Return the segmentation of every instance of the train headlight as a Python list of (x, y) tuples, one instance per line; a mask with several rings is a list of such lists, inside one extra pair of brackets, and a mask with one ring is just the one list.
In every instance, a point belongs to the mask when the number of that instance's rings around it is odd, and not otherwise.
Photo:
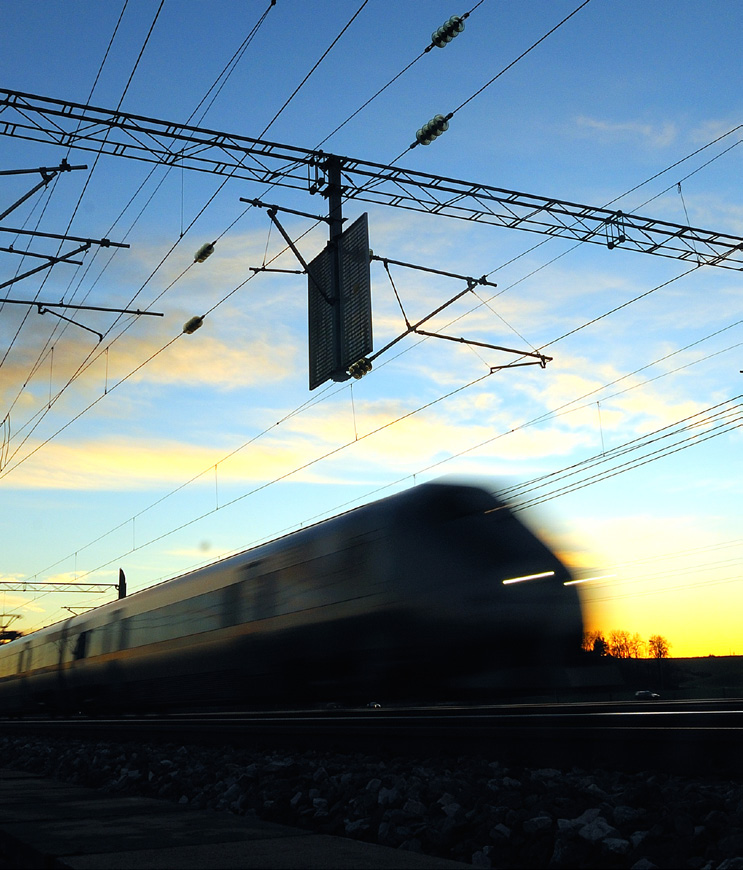
[(503, 585), (507, 585), (532, 580), (556, 576), (554, 571), (547, 571), (539, 573), (506, 579), (502, 581)]

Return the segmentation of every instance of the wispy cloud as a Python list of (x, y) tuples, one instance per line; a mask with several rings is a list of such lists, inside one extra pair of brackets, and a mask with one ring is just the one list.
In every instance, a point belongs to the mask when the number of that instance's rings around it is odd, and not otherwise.
[[(220, 480), (233, 482), (263, 481), (280, 475), (306, 461), (305, 446), (299, 438), (293, 442), (275, 438), (259, 442), (224, 462), (220, 462), (222, 455), (211, 446), (200, 446), (176, 440), (150, 437), (138, 439), (106, 437), (100, 440), (85, 439), (71, 443), (51, 442), (30, 461), (19, 466), (12, 475), (13, 487), (23, 489), (52, 489), (118, 491), (155, 488), (182, 484), (200, 474), (196, 483), (214, 488), (214, 466), (218, 463)], [(206, 468), (212, 476), (207, 477)]]
[(678, 133), (676, 124), (669, 122), (655, 124), (639, 121), (625, 121), (619, 122), (596, 119), (585, 116), (578, 116), (575, 120), (577, 130), (585, 135), (594, 135), (607, 142), (622, 142), (633, 141), (641, 143), (652, 148), (666, 148), (676, 140)]

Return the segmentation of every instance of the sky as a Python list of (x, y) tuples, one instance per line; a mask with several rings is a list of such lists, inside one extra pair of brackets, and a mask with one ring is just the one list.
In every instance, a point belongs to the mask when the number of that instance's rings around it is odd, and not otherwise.
[[(2, 289), (10, 298), (148, 310), (162, 317), (57, 309), (75, 323), (18, 303), (0, 306), (0, 581), (115, 583), (121, 567), (132, 592), (334, 514), (433, 479), (474, 481), (502, 493), (580, 578), (587, 628), (666, 636), (674, 656), (743, 654), (743, 527), (741, 523), (743, 318), (740, 271), (374, 204), (348, 200), (342, 208), (349, 223), (368, 211), (371, 249), (380, 257), (488, 281), (447, 308), (424, 328), (486, 344), (546, 354), (549, 364), (493, 371), (520, 357), (493, 349), (410, 335), (376, 360), (364, 379), (308, 388), (307, 277), (266, 213), (239, 200), (256, 198), (311, 215), (326, 215), (327, 202), (309, 192), (25, 140), (12, 134), (8, 109), (0, 112), (0, 171), (87, 164), (55, 179), (0, 221), (0, 226), (124, 242), (129, 248), (90, 248), (77, 265), (62, 262)], [(161, 0), (5, 3), (0, 37), (0, 87), (417, 171), (706, 229), (743, 238), (743, 99), (740, 92), (743, 6), (735, 0), (569, 0), (449, 2), (401, 0), (276, 0)], [(413, 323), (467, 288), (461, 278), (371, 263), (374, 349), (383, 347)], [(114, 596), (114, 593), (1, 592), (4, 621), (25, 633)], [(17, 251), (59, 255), (75, 245), (0, 231), (0, 282), (47, 262)], [(289, 211), (278, 218), (307, 262), (327, 243), (327, 225)], [(40, 181), (39, 173), (0, 175), (0, 213)], [(416, 130), (435, 115), (452, 113), (449, 129), (429, 145), (411, 148)], [(438, 25), (468, 11), (464, 31), (446, 46), (425, 52)], [(181, 330), (188, 318), (206, 314), (202, 328), (190, 335)], [(194, 264), (194, 252), (216, 239), (213, 256)]]

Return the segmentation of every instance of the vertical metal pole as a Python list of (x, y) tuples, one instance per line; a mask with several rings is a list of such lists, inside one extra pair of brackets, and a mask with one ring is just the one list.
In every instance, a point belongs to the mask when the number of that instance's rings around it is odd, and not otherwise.
[(328, 180), (326, 191), (329, 208), (329, 246), (332, 250), (332, 280), (331, 289), (333, 305), (333, 337), (334, 371), (331, 376), (334, 381), (343, 381), (349, 378), (342, 366), (342, 349), (345, 344), (343, 310), (343, 301), (341, 289), (342, 265), (342, 249), (340, 239), (343, 224), (342, 207), (341, 158), (333, 154), (327, 160), (325, 166)]

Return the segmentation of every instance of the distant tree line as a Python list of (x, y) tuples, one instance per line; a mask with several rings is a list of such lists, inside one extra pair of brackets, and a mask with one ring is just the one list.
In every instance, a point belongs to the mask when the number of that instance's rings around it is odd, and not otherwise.
[(600, 630), (584, 632), (582, 648), (586, 651), (599, 656), (609, 656), (620, 659), (641, 658), (653, 658), (657, 659), (668, 658), (671, 645), (667, 639), (657, 634), (650, 636), (646, 642), (638, 633), (631, 634), (623, 630), (613, 630), (606, 635)]

